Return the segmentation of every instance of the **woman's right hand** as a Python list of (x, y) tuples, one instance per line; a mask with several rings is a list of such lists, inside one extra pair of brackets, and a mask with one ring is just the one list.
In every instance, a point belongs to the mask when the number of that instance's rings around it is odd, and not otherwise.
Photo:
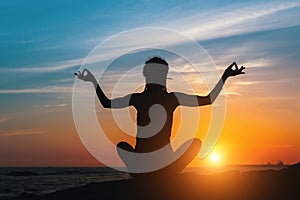
[(96, 80), (94, 76), (89, 70), (85, 68), (82, 72), (78, 71), (77, 73), (74, 73), (77, 77), (78, 78), (84, 81), (86, 81), (94, 83), (96, 82)]
[(223, 75), (227, 78), (231, 76), (235, 76), (243, 74), (245, 74), (245, 72), (243, 70), (246, 68), (242, 66), (239, 68), (237, 64), (235, 63), (237, 62), (233, 62), (230, 66), (228, 66), (226, 70), (225, 70)]

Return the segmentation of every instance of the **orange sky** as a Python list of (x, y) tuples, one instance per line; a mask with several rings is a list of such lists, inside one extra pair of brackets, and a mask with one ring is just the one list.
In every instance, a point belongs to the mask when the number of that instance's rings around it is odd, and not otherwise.
[[(300, 126), (298, 122), (299, 116), (298, 110), (293, 108), (294, 105), (290, 105), (286, 99), (279, 100), (264, 100), (263, 97), (256, 97), (252, 93), (258, 86), (248, 85), (242, 90), (247, 91), (239, 95), (228, 95), (226, 109), (226, 119), (222, 133), (218, 142), (213, 152), (218, 152), (223, 164), (264, 164), (270, 161), (281, 160), (285, 163), (294, 163), (299, 161), (300, 143), (300, 136), (299, 134)], [(96, 166), (100, 164), (92, 157), (83, 146), (79, 138), (75, 129), (70, 107), (66, 106), (51, 114), (51, 108), (44, 108), (38, 113), (27, 110), (23, 112), (23, 116), (11, 123), (25, 124), (36, 123), (39, 125), (29, 133), (16, 133), (16, 136), (12, 132), (6, 136), (1, 136), (0, 145), (1, 149), (0, 154), (0, 166)], [(118, 128), (111, 126), (109, 118), (98, 118), (109, 128), (112, 133), (110, 137), (113, 142), (124, 140), (134, 143), (134, 139), (123, 135), (118, 134)], [(201, 108), (201, 124), (198, 136), (202, 139), (209, 124), (210, 116), (210, 106)], [(196, 157), (190, 166), (201, 166), (207, 164), (209, 159), (201, 160)], [(225, 89), (230, 90), (231, 84), (235, 81), (233, 77), (229, 82)], [(97, 101), (97, 107), (100, 108), (100, 106)], [(48, 130), (44, 132), (38, 130)], [(173, 128), (176, 129), (176, 123)]]
[[(219, 154), (221, 164), (264, 164), (270, 161), (281, 160), (288, 164), (300, 162), (300, 77), (300, 39), (299, 2), (279, 1), (221, 1), (217, 3), (209, 0), (202, 4), (188, 1), (183, 4), (176, 1), (144, 1), (133, 6), (130, 2), (117, 4), (114, 0), (104, 3), (102, 1), (69, 3), (58, 1), (51, 4), (3, 1), (2, 10), (5, 22), (0, 28), (1, 38), (0, 119), (0, 166), (96, 166), (101, 165), (84, 147), (75, 128), (72, 112), (72, 93), (75, 78), (74, 74), (91, 52), (96, 53), (87, 64), (98, 65), (109, 62), (110, 58), (120, 58), (119, 53), (130, 46), (135, 52), (128, 53), (124, 63), (111, 68), (100, 81), (106, 94), (111, 95), (115, 83), (124, 71), (143, 64), (149, 57), (158, 55), (166, 59), (173, 68), (188, 76), (188, 82), (193, 84), (197, 94), (205, 95), (208, 91), (194, 75), (186, 60), (174, 53), (159, 51), (150, 52), (150, 47), (140, 42), (146, 39), (149, 45), (154, 43), (166, 47), (176, 47), (194, 58), (203, 55), (212, 59), (220, 73), (234, 61), (246, 67), (246, 75), (230, 78), (225, 85), (226, 97), (226, 119), (220, 138), (213, 151)], [(91, 51), (100, 43), (115, 37), (119, 33), (127, 34), (129, 29), (142, 30), (144, 27), (159, 27), (163, 29), (178, 31), (186, 35), (203, 48), (203, 53), (193, 52), (183, 41), (167, 35), (161, 37), (146, 29), (143, 34), (132, 37), (124, 37), (105, 47), (103, 52)], [(97, 101), (99, 121), (106, 125), (107, 132), (111, 132), (110, 139), (115, 143), (124, 139), (134, 145), (134, 139), (118, 133), (119, 129), (104, 115), (104, 111)], [(210, 107), (201, 108), (201, 120), (197, 136), (203, 140), (209, 123), (210, 115)], [(206, 78), (213, 66), (204, 61), (200, 63), (202, 76)], [(168, 81), (169, 86), (182, 89), (181, 83), (174, 75)], [(202, 160), (195, 158), (191, 165), (196, 166), (211, 164), (210, 159)], [(136, 53), (141, 49), (147, 52), (143, 55)], [(138, 81), (132, 78), (127, 83)], [(175, 119), (174, 130), (178, 124)]]

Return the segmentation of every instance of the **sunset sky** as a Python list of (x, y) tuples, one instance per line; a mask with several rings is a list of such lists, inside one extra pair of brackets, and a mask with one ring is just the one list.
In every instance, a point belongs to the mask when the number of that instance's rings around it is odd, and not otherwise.
[[(188, 1), (90, 1), (45, 1), (30, 0), (26, 1), (1, 1), (0, 24), (0, 67), (1, 71), (0, 90), (0, 166), (100, 166), (99, 162), (91, 156), (82, 144), (75, 128), (72, 113), (72, 92), (75, 79), (74, 75), (87, 55), (101, 42), (113, 35), (130, 29), (148, 27), (160, 27), (177, 31), (190, 37), (203, 46), (215, 63), (220, 73), (234, 61), (246, 67), (245, 75), (229, 79), (225, 86), (226, 98), (226, 120), (219, 140), (213, 151), (223, 164), (264, 164), (270, 161), (281, 160), (285, 163), (293, 164), (300, 161), (300, 39), (300, 1)], [(113, 92), (109, 84), (124, 68), (115, 67), (113, 75), (106, 77), (102, 84), (108, 96)], [(182, 71), (186, 70), (176, 63), (176, 59), (168, 54), (161, 54), (170, 64), (170, 68)], [(112, 131), (117, 131), (110, 121), (101, 115), (101, 111), (106, 112), (97, 102), (98, 113)], [(209, 107), (200, 108), (202, 120), (207, 122), (210, 117)], [(192, 83), (198, 94), (206, 95), (209, 91), (204, 87)], [(134, 61), (141, 64), (152, 55), (148, 52), (141, 55)], [(207, 125), (200, 124), (198, 137), (203, 139)], [(208, 162), (195, 157), (192, 166), (200, 166)], [(109, 51), (116, 52), (126, 44), (113, 45)], [(178, 41), (169, 39), (167, 45), (177, 45)], [(110, 137), (116, 142), (126, 138), (119, 138), (115, 135)], [(175, 80), (167, 80), (172, 85), (176, 84)], [(104, 54), (99, 62), (108, 58)], [(137, 41), (125, 41), (129, 43)]]

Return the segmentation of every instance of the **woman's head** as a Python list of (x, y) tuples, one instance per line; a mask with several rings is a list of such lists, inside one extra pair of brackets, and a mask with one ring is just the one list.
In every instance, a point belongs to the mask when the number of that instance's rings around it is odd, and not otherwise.
[(146, 82), (148, 84), (152, 83), (153, 84), (157, 84), (165, 86), (166, 84), (167, 75), (169, 67), (168, 68), (168, 63), (163, 59), (157, 56), (156, 56), (147, 60), (145, 63), (143, 71), (143, 75), (145, 76)]

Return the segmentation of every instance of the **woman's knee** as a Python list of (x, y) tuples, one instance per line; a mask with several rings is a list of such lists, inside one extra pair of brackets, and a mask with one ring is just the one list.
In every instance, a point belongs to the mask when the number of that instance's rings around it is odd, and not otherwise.
[(126, 142), (119, 142), (117, 145), (118, 148), (128, 151), (133, 152), (134, 150), (134, 149), (131, 145)]

